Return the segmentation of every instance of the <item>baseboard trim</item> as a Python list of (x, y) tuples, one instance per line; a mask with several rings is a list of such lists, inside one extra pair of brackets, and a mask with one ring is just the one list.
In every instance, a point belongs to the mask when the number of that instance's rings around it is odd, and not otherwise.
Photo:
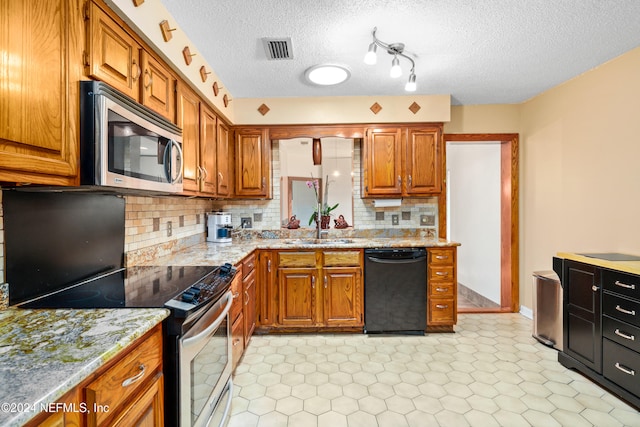
[(532, 320), (533, 320), (533, 310), (525, 306), (520, 306), (520, 314)]

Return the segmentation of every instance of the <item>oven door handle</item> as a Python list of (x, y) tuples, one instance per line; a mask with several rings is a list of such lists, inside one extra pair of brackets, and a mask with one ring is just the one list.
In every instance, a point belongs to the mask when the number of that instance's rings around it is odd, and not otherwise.
[(225, 319), (231, 307), (233, 300), (232, 292), (228, 291), (224, 296), (227, 300), (224, 309), (218, 318), (217, 318), (208, 326), (204, 330), (200, 332), (196, 335), (182, 340), (182, 344), (183, 350), (193, 345), (197, 344), (202, 338), (207, 336), (217, 329)]

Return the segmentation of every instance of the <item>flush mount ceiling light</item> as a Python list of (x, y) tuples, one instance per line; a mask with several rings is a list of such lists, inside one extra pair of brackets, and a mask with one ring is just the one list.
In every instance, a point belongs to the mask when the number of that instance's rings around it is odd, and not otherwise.
[(390, 77), (397, 78), (403, 74), (400, 65), (399, 56), (410, 61), (411, 65), (410, 73), (408, 81), (405, 86), (405, 90), (411, 92), (416, 91), (417, 86), (416, 86), (415, 63), (412, 58), (404, 53), (405, 44), (401, 43), (396, 43), (388, 44), (379, 40), (376, 36), (377, 27), (374, 27), (372, 33), (373, 41), (369, 46), (367, 54), (365, 55), (364, 62), (369, 65), (375, 65), (377, 61), (377, 47), (379, 46), (387, 51), (387, 53), (393, 56), (390, 72)]
[(305, 71), (305, 75), (306, 79), (313, 84), (325, 86), (339, 84), (347, 80), (350, 76), (350, 71), (345, 66), (334, 64), (322, 64), (311, 67)]

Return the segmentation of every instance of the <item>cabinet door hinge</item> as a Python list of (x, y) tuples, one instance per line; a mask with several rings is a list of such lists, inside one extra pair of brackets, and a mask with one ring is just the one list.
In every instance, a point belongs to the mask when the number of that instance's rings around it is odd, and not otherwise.
[(90, 66), (89, 55), (87, 51), (83, 51), (83, 62), (84, 66), (88, 67)]

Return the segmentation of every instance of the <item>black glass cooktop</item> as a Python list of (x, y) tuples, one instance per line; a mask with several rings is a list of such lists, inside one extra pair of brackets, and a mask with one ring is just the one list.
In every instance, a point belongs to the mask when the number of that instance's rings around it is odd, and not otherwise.
[[(61, 291), (18, 305), (23, 308), (155, 308), (164, 307), (167, 302), (181, 295), (183, 291), (194, 285), (205, 282), (211, 282), (212, 273), (217, 271), (220, 267), (204, 266), (144, 266), (117, 270), (112, 272), (69, 287)], [(229, 287), (225, 284), (215, 293), (221, 295)]]
[(640, 261), (640, 256), (618, 253), (581, 253), (580, 255), (592, 258), (600, 259), (610, 261)]

